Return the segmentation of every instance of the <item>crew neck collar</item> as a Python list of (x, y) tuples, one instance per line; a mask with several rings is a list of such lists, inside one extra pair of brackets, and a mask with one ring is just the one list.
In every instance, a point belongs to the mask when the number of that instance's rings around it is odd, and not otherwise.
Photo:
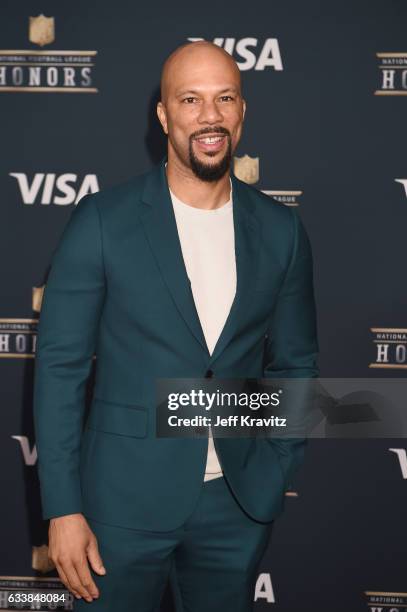
[[(194, 206), (179, 199), (171, 190), (168, 185), (168, 187), (171, 197), (173, 204), (179, 211), (184, 213), (198, 216), (207, 215), (219, 215), (227, 213), (232, 207), (232, 183), (231, 178), (229, 175), (230, 189), (230, 194), (229, 198), (227, 202), (221, 206), (214, 209), (204, 209)], [(165, 167), (165, 169), (167, 165), (167, 161)]]

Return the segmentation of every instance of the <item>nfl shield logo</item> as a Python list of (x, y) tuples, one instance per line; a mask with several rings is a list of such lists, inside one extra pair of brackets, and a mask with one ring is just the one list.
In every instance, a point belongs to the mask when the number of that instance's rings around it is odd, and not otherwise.
[(256, 183), (259, 179), (259, 157), (253, 158), (245, 154), (242, 158), (234, 157), (234, 174), (241, 180), (249, 184)]
[(33, 287), (32, 290), (32, 310), (36, 312), (40, 312), (42, 303), (45, 286), (44, 284), (43, 286), (39, 287)]
[(32, 553), (32, 568), (42, 573), (46, 573), (50, 571), (55, 568), (54, 563), (48, 557), (48, 546), (44, 544), (40, 546), (33, 546)]
[(36, 17), (29, 17), (29, 38), (30, 42), (43, 46), (54, 42), (55, 38), (55, 26), (53, 17), (47, 17), (42, 14)]

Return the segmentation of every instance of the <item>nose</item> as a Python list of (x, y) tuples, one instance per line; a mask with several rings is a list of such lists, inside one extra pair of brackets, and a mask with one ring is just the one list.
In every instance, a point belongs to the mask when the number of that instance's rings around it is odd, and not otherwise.
[(201, 123), (214, 124), (223, 121), (223, 116), (219, 108), (215, 102), (211, 101), (205, 101), (202, 105), (200, 115), (199, 113), (198, 122)]

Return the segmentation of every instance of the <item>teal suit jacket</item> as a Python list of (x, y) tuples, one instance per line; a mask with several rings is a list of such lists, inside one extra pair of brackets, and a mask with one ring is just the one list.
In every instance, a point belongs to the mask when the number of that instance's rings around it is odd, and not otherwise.
[[(204, 476), (207, 450), (207, 438), (168, 439), (155, 437), (155, 382), (157, 378), (202, 378), (210, 369), (219, 378), (316, 377), (318, 352), (311, 247), (297, 210), (281, 204), (231, 175), (237, 275), (237, 291), (230, 313), (212, 355), (208, 352), (183, 259), (165, 171), (166, 157), (150, 171), (123, 184), (83, 197), (72, 213), (55, 252), (44, 292), (37, 341), (34, 393), (34, 418), (43, 514), (44, 519), (77, 512), (109, 524), (137, 529), (165, 531), (179, 527), (195, 507)], [(285, 491), (302, 460), (306, 440), (302, 438), (284, 440), (215, 438), (215, 445), (226, 478), (238, 502), (252, 518), (266, 523), (274, 519), (283, 509)], [(89, 415), (84, 424), (86, 384), (96, 354), (95, 381)]]

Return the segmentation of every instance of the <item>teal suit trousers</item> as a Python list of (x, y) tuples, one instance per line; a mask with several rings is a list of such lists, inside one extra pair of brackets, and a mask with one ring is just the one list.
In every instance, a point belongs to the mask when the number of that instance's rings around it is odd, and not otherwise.
[(99, 589), (100, 597), (92, 602), (75, 599), (74, 610), (78, 612), (89, 610), (96, 612), (109, 612), (116, 610), (123, 612), (159, 612), (161, 597), (170, 575), (177, 612), (248, 612), (253, 609), (254, 593), (258, 565), (267, 547), (274, 522), (266, 523), (256, 522), (245, 513), (232, 495), (225, 478), (221, 477), (203, 483), (197, 502), (192, 512), (180, 527), (166, 532), (138, 530), (112, 526), (88, 518), (89, 525), (98, 539), (99, 550), (107, 572), (103, 577), (92, 571), (92, 575)]

